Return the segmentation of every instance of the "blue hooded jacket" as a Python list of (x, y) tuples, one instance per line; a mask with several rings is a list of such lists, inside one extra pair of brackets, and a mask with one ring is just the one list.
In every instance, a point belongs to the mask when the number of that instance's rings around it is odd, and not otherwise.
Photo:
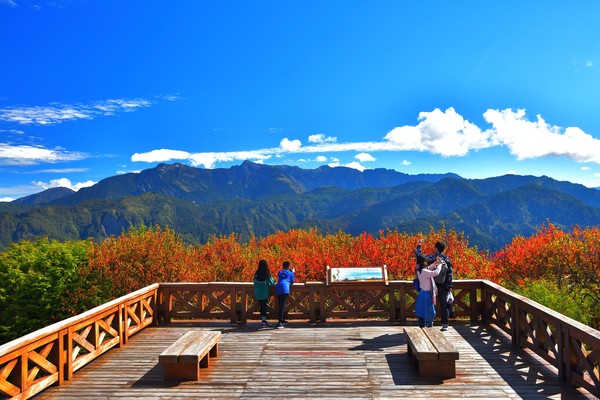
[(278, 281), (276, 285), (276, 295), (285, 294), (290, 294), (290, 287), (294, 282), (295, 278), (295, 274), (290, 270), (286, 269), (281, 269), (278, 273), (277, 277)]

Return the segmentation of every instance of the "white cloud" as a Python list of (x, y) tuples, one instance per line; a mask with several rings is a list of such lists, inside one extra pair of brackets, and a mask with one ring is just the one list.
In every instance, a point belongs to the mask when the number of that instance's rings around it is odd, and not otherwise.
[(580, 170), (585, 171), (587, 170), (591, 170), (591, 167), (583, 166), (580, 168)]
[(174, 160), (185, 160), (190, 157), (190, 153), (184, 151), (165, 149), (158, 149), (160, 150), (155, 150), (145, 153), (136, 153), (131, 156), (131, 161), (150, 162), (148, 163), (159, 162), (164, 162)]
[(48, 183), (39, 181), (32, 183), (36, 186), (41, 188), (45, 190), (51, 188), (61, 187), (65, 187), (70, 189), (76, 191), (84, 187), (88, 187), (94, 185), (96, 182), (89, 180), (85, 182), (81, 182), (73, 184), (69, 179), (65, 178), (61, 178), (52, 180)]
[(316, 143), (320, 144), (325, 143), (333, 143), (337, 142), (337, 138), (335, 137), (327, 137), (323, 134), (316, 134), (314, 135), (310, 135), (308, 138), (309, 143)]
[(384, 138), (402, 150), (408, 150), (427, 151), (434, 154), (439, 154), (446, 157), (455, 156), (464, 156), (471, 150), (476, 150), (491, 146), (488, 132), (482, 130), (474, 124), (465, 119), (452, 108), (442, 111), (436, 108), (433, 112), (420, 112), (419, 117), (420, 123), (416, 126), (406, 126), (394, 128)]
[(346, 167), (355, 169), (360, 171), (363, 172), (366, 168), (360, 164), (361, 163), (354, 161), (356, 162), (351, 162), (344, 165)]
[[(184, 151), (163, 149), (142, 153), (136, 153), (131, 157), (131, 161), (150, 162), (166, 162), (172, 160), (186, 160), (195, 166), (202, 165), (206, 168), (214, 168), (217, 163), (248, 160), (263, 162), (272, 157), (280, 158), (287, 154), (298, 153), (306, 154), (321, 153), (315, 160), (319, 162), (325, 162), (329, 159), (322, 153), (359, 152), (355, 158), (361, 162), (376, 161), (371, 153), (379, 151), (424, 151), (446, 157), (466, 156), (469, 152), (496, 146), (507, 147), (511, 153), (520, 159), (554, 156), (561, 156), (580, 162), (591, 162), (600, 163), (600, 141), (576, 127), (569, 127), (565, 129), (547, 124), (539, 115), (535, 121), (530, 121), (526, 118), (525, 110), (487, 110), (483, 115), (484, 119), (491, 126), (484, 129), (465, 119), (452, 108), (443, 111), (436, 109), (430, 112), (420, 112), (418, 125), (412, 126), (407, 125), (395, 128), (386, 134), (381, 141), (340, 143), (334, 138), (329, 138), (322, 134), (309, 136), (310, 145), (304, 147), (299, 140), (284, 138), (277, 147), (246, 151), (224, 152), (206, 152), (192, 153)], [(339, 158), (331, 158), (330, 166), (341, 166)], [(364, 168), (359, 162), (352, 167)], [(410, 161), (404, 160), (402, 165), (410, 165)]]
[(359, 154), (358, 154), (354, 157), (357, 159), (361, 162), (373, 162), (377, 160), (374, 157), (367, 153), (361, 153)]
[(403, 160), (402, 163), (402, 165), (407, 166), (412, 164), (411, 162), (407, 160)]
[(11, 202), (16, 199), (9, 197), (2, 197), (1, 199), (0, 197), (0, 202)]
[(600, 141), (576, 127), (568, 127), (564, 129), (557, 126), (549, 125), (539, 114), (536, 121), (530, 121), (525, 118), (525, 110), (507, 110), (489, 110), (484, 113), (484, 117), (493, 127), (492, 141), (496, 144), (506, 146), (513, 155), (519, 160), (551, 156), (555, 157), (560, 156), (568, 158), (578, 162), (591, 162), (600, 163)]
[(78, 152), (69, 152), (59, 148), (53, 149), (49, 149), (41, 147), (24, 145), (19, 145), (15, 146), (3, 143), (0, 143), (0, 165), (33, 165), (44, 162), (51, 163), (66, 161), (72, 161), (84, 159), (88, 157), (87, 154)]
[(218, 162), (242, 161), (249, 160), (259, 163), (261, 163), (273, 156), (266, 152), (258, 150), (260, 151), (223, 152), (195, 153), (190, 155), (189, 160), (193, 166), (199, 166), (201, 165), (208, 169), (214, 168), (215, 164)]
[(593, 61), (589, 60), (585, 62), (585, 66), (588, 67), (593, 67), (594, 65)]
[(280, 146), (283, 151), (290, 152), (294, 152), (301, 148), (301, 144), (300, 140), (289, 140), (288, 138), (284, 138), (280, 143)]
[[(12, 122), (22, 125), (55, 125), (66, 121), (70, 121), (82, 119), (94, 119), (100, 116), (107, 116), (114, 115), (120, 112), (132, 112), (142, 108), (150, 107), (154, 102), (146, 99), (137, 98), (133, 99), (112, 99), (94, 102), (87, 104), (68, 104), (52, 103), (47, 106), (16, 106), (0, 108), (0, 121)], [(177, 96), (164, 96), (161, 98), (171, 101), (179, 99)]]

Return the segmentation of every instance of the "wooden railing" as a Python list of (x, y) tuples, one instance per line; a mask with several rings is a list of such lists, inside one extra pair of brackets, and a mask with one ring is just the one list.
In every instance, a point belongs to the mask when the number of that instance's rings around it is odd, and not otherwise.
[[(393, 322), (402, 321), (413, 317), (417, 293), (409, 281), (394, 281), (387, 283), (339, 283), (328, 285), (322, 282), (295, 283), (287, 305), (287, 317), (292, 320), (325, 321), (329, 319), (364, 319), (375, 318), (388, 319)], [(259, 305), (253, 298), (253, 283), (165, 283), (161, 284), (159, 292), (159, 322), (172, 323), (214, 319), (229, 319), (231, 323), (245, 323), (250, 319), (259, 319)], [(482, 280), (455, 281), (453, 292), (455, 298), (454, 313), (456, 317), (466, 317), (476, 322), (481, 314), (482, 305), (481, 300)], [(268, 312), (275, 316), (277, 304), (275, 296), (271, 296), (268, 306)], [(470, 299), (477, 299), (472, 305)]]
[[(60, 384), (72, 378), (73, 373), (112, 347), (125, 345), (130, 336), (152, 323), (176, 323), (209, 320), (227, 320), (235, 324), (259, 318), (258, 303), (254, 300), (252, 283), (235, 283), (212, 282), (208, 283), (164, 283), (152, 285), (72, 318), (30, 334), (0, 347), (0, 399), (7, 398), (25, 399), (54, 383)], [(583, 387), (596, 396), (600, 396), (600, 332), (577, 322), (488, 281), (482, 280), (454, 281), (454, 316), (493, 325), (510, 335), (514, 344), (532, 350), (557, 368), (561, 379), (575, 386)], [(288, 318), (314, 322), (338, 319), (384, 319), (394, 322), (402, 322), (414, 317), (415, 302), (417, 294), (410, 281), (394, 281), (387, 283), (355, 283), (326, 285), (323, 281), (294, 284), (289, 300)], [(268, 305), (270, 314), (276, 312), (276, 304), (273, 296)]]
[(38, 393), (54, 383), (62, 384), (73, 377), (73, 373), (115, 346), (122, 346), (128, 342), (129, 337), (153, 322), (156, 311), (156, 302), (159, 284), (154, 284), (76, 316), (52, 325), (0, 346), (0, 398), (26, 399)]
[(583, 387), (595, 396), (600, 396), (600, 332), (539, 304), (527, 298), (516, 294), (492, 282), (484, 281), (483, 290), (484, 308), (482, 323), (491, 323), (511, 336), (513, 344), (521, 347), (530, 349), (558, 369), (559, 375), (563, 380), (577, 387)]

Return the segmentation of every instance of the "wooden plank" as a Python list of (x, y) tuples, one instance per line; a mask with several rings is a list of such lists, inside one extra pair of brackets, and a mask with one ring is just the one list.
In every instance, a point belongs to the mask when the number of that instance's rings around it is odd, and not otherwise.
[[(419, 377), (407, 355), (407, 341), (402, 326), (383, 321), (344, 321), (312, 324), (292, 321), (286, 329), (262, 329), (259, 322), (231, 326), (228, 321), (206, 321), (197, 324), (167, 325), (147, 328), (132, 338), (127, 346), (113, 349), (81, 370), (67, 385), (50, 387), (36, 396), (36, 400), (115, 399), (193, 399), (204, 398), (237, 399), (257, 398), (266, 399), (290, 398), (307, 399), (389, 399), (474, 398), (490, 400), (541, 399), (589, 400), (595, 397), (563, 385), (549, 363), (528, 351), (512, 346), (509, 338), (492, 328), (455, 321), (445, 335), (460, 353), (460, 360), (456, 361), (456, 378), (448, 379)], [(211, 361), (211, 368), (198, 370), (198, 380), (175, 383), (163, 381), (163, 365), (157, 363), (158, 355), (189, 330), (202, 331), (220, 331), (219, 357)]]
[(171, 345), (159, 355), (159, 363), (177, 363), (179, 356), (192, 342), (195, 339), (202, 335), (202, 331), (188, 331), (184, 335)]
[(423, 329), (416, 327), (404, 327), (404, 331), (408, 338), (408, 343), (412, 351), (413, 356), (418, 360), (438, 360), (438, 352), (427, 336), (423, 333)]
[(200, 359), (207, 355), (214, 346), (216, 346), (221, 337), (221, 332), (201, 332), (202, 334), (197, 336), (191, 344), (180, 353), (179, 358), (179, 363), (196, 363), (200, 362)]
[(423, 329), (423, 331), (427, 336), (431, 342), (438, 352), (438, 356), (440, 360), (459, 360), (459, 353), (453, 344), (449, 342), (443, 332), (437, 329)]

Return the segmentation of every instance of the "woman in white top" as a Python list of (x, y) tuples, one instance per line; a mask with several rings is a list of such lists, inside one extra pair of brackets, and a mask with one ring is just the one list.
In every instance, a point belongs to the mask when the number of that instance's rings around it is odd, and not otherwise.
[(436, 287), (433, 278), (440, 273), (442, 261), (439, 257), (432, 263), (428, 266), (426, 266), (425, 258), (419, 255), (417, 258), (417, 276), (419, 280), (420, 290), (416, 302), (415, 309), (416, 315), (419, 319), (419, 327), (432, 327), (436, 313), (435, 309)]

